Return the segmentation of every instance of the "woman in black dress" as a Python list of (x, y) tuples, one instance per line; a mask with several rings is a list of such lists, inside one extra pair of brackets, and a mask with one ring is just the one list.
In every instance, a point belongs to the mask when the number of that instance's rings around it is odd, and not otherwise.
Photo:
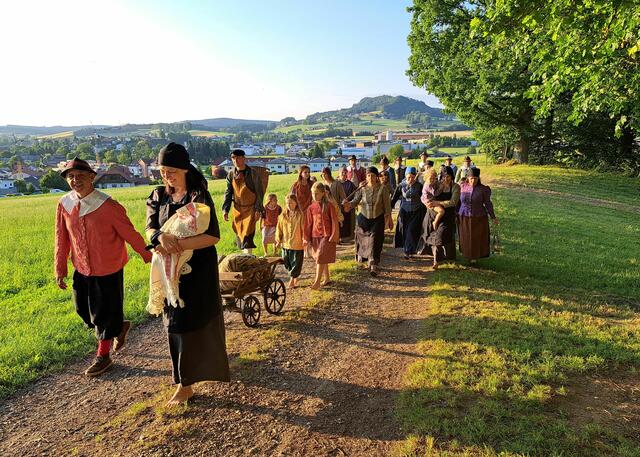
[[(180, 296), (184, 301), (185, 307), (164, 306), (163, 321), (167, 330), (169, 347), (173, 368), (173, 378), (178, 387), (167, 405), (173, 405), (185, 402), (194, 394), (192, 384), (203, 381), (230, 381), (220, 292), (219, 288), (217, 252), (215, 246), (221, 237), (213, 203), (207, 188), (207, 182), (199, 171), (190, 164), (188, 153), (184, 147), (175, 143), (171, 143), (160, 150), (158, 161), (165, 186), (156, 188), (147, 199), (147, 216), (146, 233), (158, 254), (165, 255), (192, 249), (194, 254), (187, 264), (191, 267), (191, 273), (183, 273), (180, 279)], [(159, 231), (164, 223), (180, 208), (190, 202), (202, 203), (209, 206), (211, 215), (208, 229), (202, 234), (187, 238), (181, 238)]]
[(429, 209), (432, 203), (426, 203), (423, 198), (423, 202), (427, 207), (427, 212), (424, 218), (422, 236), (418, 247), (419, 253), (433, 255), (433, 268), (437, 269), (441, 260), (456, 260), (456, 254), (455, 236), (456, 228), (456, 209), (460, 200), (460, 186), (454, 182), (454, 174), (452, 169), (448, 166), (444, 168), (444, 174), (440, 186), (441, 191), (439, 195), (435, 196), (434, 200), (438, 201), (445, 209), (445, 214), (437, 228), (433, 230), (433, 222), (435, 218), (435, 212)]

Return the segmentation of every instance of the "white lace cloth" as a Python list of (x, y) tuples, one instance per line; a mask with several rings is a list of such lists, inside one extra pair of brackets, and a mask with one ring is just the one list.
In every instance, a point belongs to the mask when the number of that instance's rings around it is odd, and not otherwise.
[[(175, 307), (184, 307), (184, 303), (179, 294), (179, 281), (181, 276), (191, 272), (191, 268), (187, 262), (191, 259), (194, 250), (186, 250), (181, 253), (164, 256), (154, 251), (151, 264), (150, 277), (150, 286), (149, 299), (146, 308), (149, 313), (155, 315), (161, 314), (166, 300), (167, 305)], [(204, 204), (192, 202), (178, 209), (174, 215), (165, 222), (161, 229), (162, 233), (168, 233), (181, 238), (186, 238), (204, 233), (209, 226), (210, 218), (210, 207)]]

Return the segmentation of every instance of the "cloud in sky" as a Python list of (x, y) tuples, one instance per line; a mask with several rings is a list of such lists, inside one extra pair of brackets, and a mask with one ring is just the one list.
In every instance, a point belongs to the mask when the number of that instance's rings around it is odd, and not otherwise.
[[(34, 125), (111, 124), (173, 121), (213, 117), (232, 117), (277, 120), (286, 116), (303, 117), (310, 113), (349, 106), (364, 96), (404, 94), (422, 99), (433, 106), (439, 102), (420, 88), (413, 88), (404, 74), (408, 52), (406, 45), (409, 16), (402, 5), (393, 8), (394, 22), (389, 24), (378, 10), (373, 19), (367, 17), (375, 3), (362, 3), (362, 7), (329, 15), (315, 4), (311, 7), (301, 2), (291, 2), (289, 8), (272, 9), (271, 2), (240, 2), (243, 6), (230, 6), (230, 2), (213, 2), (204, 9), (199, 2), (137, 2), (116, 1), (102, 2), (66, 0), (59, 2), (24, 0), (0, 5), (0, 13), (5, 20), (0, 35), (3, 45), (3, 70), (0, 79), (0, 125), (9, 123)], [(340, 8), (341, 3), (324, 6)]]

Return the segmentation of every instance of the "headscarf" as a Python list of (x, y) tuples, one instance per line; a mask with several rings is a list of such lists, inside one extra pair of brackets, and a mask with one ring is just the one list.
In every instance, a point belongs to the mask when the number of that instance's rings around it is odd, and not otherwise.
[(161, 166), (165, 166), (180, 169), (187, 170), (187, 174), (186, 178), (187, 186), (190, 191), (207, 189), (208, 185), (206, 179), (198, 169), (192, 165), (189, 158), (189, 154), (185, 147), (177, 143), (171, 142), (165, 146), (159, 151), (158, 158), (158, 164)]
[(177, 143), (171, 142), (163, 147), (159, 152), (158, 157), (158, 164), (161, 166), (165, 166), (179, 169), (188, 170), (190, 165), (189, 155), (185, 147)]

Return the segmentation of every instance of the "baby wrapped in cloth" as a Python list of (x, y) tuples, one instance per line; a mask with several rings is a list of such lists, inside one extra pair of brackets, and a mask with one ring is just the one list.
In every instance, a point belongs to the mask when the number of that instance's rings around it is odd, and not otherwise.
[[(191, 273), (191, 268), (187, 263), (193, 255), (193, 250), (186, 250), (181, 253), (176, 253), (164, 256), (154, 251), (151, 264), (149, 301), (146, 308), (149, 313), (155, 315), (160, 315), (166, 302), (168, 306), (179, 307), (184, 307), (184, 302), (179, 295), (179, 280), (181, 275)], [(168, 219), (162, 227), (161, 231), (175, 236), (179, 238), (186, 238), (204, 233), (209, 226), (210, 218), (210, 208), (204, 204), (192, 202), (178, 209), (175, 214)]]

